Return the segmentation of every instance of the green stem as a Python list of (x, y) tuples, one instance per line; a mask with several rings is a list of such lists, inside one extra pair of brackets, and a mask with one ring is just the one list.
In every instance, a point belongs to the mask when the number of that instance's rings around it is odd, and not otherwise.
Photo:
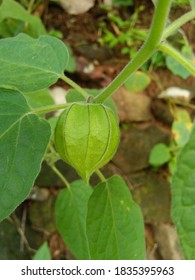
[(174, 32), (176, 31), (183, 25), (187, 22), (193, 19), (194, 17), (195, 19), (195, 11), (191, 11), (187, 13), (177, 19), (168, 26), (163, 33), (162, 39), (166, 39), (168, 37)]
[(159, 46), (159, 50), (160, 50), (169, 55), (172, 57), (182, 65), (194, 76), (195, 76), (195, 66), (186, 58), (182, 55), (181, 54), (181, 53), (174, 48), (168, 44), (166, 43), (164, 43)]
[(162, 36), (167, 19), (171, 3), (171, 0), (158, 0), (153, 18), (152, 24), (150, 30), (150, 32), (146, 41), (137, 54), (126, 66), (112, 82), (98, 95), (94, 98), (94, 102), (98, 103), (102, 103), (128, 79), (130, 75), (134, 72), (145, 62), (149, 59), (156, 50), (161, 41)]
[[(55, 161), (48, 160), (47, 163), (56, 174), (61, 180), (68, 189), (70, 190), (70, 185), (69, 183), (59, 170), (57, 168), (55, 165), (54, 161), (55, 163)], [(49, 145), (49, 149), (53, 155), (54, 154), (56, 153), (56, 152), (52, 144), (51, 145), (51, 141)]]
[(47, 106), (35, 108), (32, 109), (32, 112), (38, 114), (48, 113), (54, 111), (62, 109), (64, 109), (69, 106), (70, 106), (71, 103), (67, 103), (69, 104), (59, 104)]
[(30, 14), (32, 11), (35, 0), (30, 0), (29, 4), (28, 5), (28, 9), (27, 9)]
[(180, 105), (184, 107), (191, 108), (189, 109), (195, 110), (195, 105), (193, 104), (182, 101), (177, 100), (173, 100), (172, 103), (176, 105)]
[(69, 78), (63, 74), (63, 75), (60, 76), (60, 79), (64, 81), (80, 93), (83, 97), (87, 99), (89, 96), (89, 94), (82, 88), (76, 83)]
[(105, 182), (106, 180), (106, 179), (101, 171), (99, 170), (100, 169), (96, 170), (96, 173), (102, 182)]
[(70, 189), (70, 184), (69, 183), (59, 170), (58, 170), (54, 164), (49, 164), (49, 165), (56, 174), (61, 180), (68, 189)]

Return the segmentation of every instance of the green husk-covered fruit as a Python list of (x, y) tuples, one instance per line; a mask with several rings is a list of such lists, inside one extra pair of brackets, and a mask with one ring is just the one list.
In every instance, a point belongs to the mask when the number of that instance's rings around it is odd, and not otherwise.
[(62, 112), (57, 123), (55, 131), (55, 142), (56, 148), (59, 154), (64, 161), (76, 169), (77, 173), (87, 182), (94, 171), (106, 164), (112, 158), (116, 151), (119, 143), (120, 136), (118, 122), (115, 115), (111, 109), (102, 104), (84, 103), (74, 103)]

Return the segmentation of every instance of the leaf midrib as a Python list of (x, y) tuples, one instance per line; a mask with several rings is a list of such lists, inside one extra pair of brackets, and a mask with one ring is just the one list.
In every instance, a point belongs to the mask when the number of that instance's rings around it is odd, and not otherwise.
[(16, 66), (15, 65), (19, 67), (27, 67), (31, 69), (34, 69), (39, 70), (43, 72), (51, 74), (57, 76), (59, 78), (62, 73), (59, 73), (47, 70), (47, 69), (31, 65), (23, 63), (19, 63), (11, 61), (10, 61), (0, 58), (0, 63), (3, 62), (10, 65), (10, 66), (12, 65)]
[(33, 115), (33, 113), (32, 112), (28, 112), (24, 114), (19, 118), (16, 120), (18, 121), (16, 121), (3, 132), (0, 136), (0, 140), (13, 128), (15, 128), (13, 127), (19, 123), (17, 122), (21, 122), (23, 118), (31, 114)]

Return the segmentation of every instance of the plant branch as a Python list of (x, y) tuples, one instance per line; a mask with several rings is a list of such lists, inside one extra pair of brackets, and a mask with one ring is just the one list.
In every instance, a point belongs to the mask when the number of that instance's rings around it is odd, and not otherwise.
[(95, 173), (96, 173), (102, 182), (105, 182), (106, 180), (106, 179), (103, 174), (98, 168)]
[(160, 50), (169, 55), (172, 57), (182, 65), (194, 76), (195, 76), (195, 65), (194, 65), (178, 51), (174, 48), (168, 44), (166, 43), (164, 43), (159, 46), (159, 50)]
[(83, 97), (87, 99), (89, 96), (89, 94), (82, 88), (76, 83), (72, 80), (63, 74), (60, 76), (61, 81), (62, 80), (68, 84), (73, 88), (79, 92)]
[(158, 0), (153, 18), (149, 35), (144, 44), (140, 49), (137, 54), (126, 66), (112, 82), (98, 95), (94, 98), (94, 102), (97, 103), (101, 103), (104, 101), (115, 91), (128, 79), (130, 75), (138, 69), (142, 64), (148, 60), (157, 49), (157, 48), (161, 41), (162, 37), (162, 36), (169, 12), (170, 7), (171, 3), (171, 0)]
[(189, 108), (193, 110), (195, 110), (195, 104), (188, 103), (183, 101), (175, 100), (174, 99), (172, 103), (176, 105), (178, 105)]
[(31, 13), (33, 9), (33, 7), (35, 0), (30, 0), (28, 5), (28, 9), (27, 9), (29, 13)]
[(47, 106), (40, 107), (36, 108), (32, 108), (32, 112), (38, 114), (48, 113), (54, 111), (61, 110), (59, 109), (64, 109), (70, 105), (72, 103), (68, 103), (66, 104), (59, 104)]
[(195, 19), (195, 11), (192, 11), (188, 12), (182, 16), (177, 19), (173, 22), (164, 30), (163, 34), (162, 39), (166, 39), (168, 37), (175, 31), (176, 31), (183, 25), (187, 22), (193, 19), (194, 17)]
[(70, 189), (70, 184), (69, 183), (59, 170), (58, 170), (54, 164), (49, 164), (49, 165), (51, 168), (61, 180), (68, 189)]

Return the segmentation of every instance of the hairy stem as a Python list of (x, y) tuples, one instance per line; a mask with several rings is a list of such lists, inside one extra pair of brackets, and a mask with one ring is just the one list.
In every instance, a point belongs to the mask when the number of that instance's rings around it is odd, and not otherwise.
[(73, 88), (79, 92), (83, 97), (87, 99), (89, 96), (89, 94), (82, 88), (76, 83), (69, 78), (63, 74), (64, 75), (59, 76), (61, 77), (59, 78), (68, 84)]
[(94, 102), (98, 103), (102, 103), (104, 101), (115, 91), (128, 79), (130, 75), (138, 69), (142, 64), (148, 60), (157, 49), (161, 41), (165, 25), (166, 24), (169, 11), (171, 3), (171, 0), (158, 0), (153, 18), (152, 23), (150, 30), (150, 32), (146, 41), (137, 54), (126, 66), (112, 82), (97, 96), (94, 98)]
[(184, 107), (191, 108), (189, 109), (195, 110), (195, 105), (193, 104), (182, 101), (177, 100), (173, 100), (172, 103), (176, 105), (180, 105)]
[(51, 168), (61, 180), (68, 189), (70, 189), (70, 184), (69, 183), (59, 170), (58, 170), (54, 164), (49, 164), (49, 165)]
[(105, 182), (106, 180), (106, 179), (103, 174), (98, 168), (95, 173), (96, 173), (102, 182)]
[(176, 31), (183, 25), (187, 22), (193, 19), (194, 17), (195, 19), (195, 11), (191, 11), (187, 13), (177, 19), (173, 22), (164, 30), (163, 34), (162, 39), (166, 39), (168, 37), (174, 32)]
[(169, 55), (172, 57), (182, 65), (194, 76), (195, 76), (195, 65), (194, 65), (178, 51), (174, 48), (168, 44), (166, 43), (164, 43), (159, 46), (159, 50), (160, 50)]
[(65, 109), (66, 107), (70, 106), (71, 103), (66, 103), (68, 104), (59, 104), (47, 106), (40, 107), (36, 108), (32, 108), (32, 112), (38, 114), (42, 114), (51, 112), (56, 111), (61, 109)]

